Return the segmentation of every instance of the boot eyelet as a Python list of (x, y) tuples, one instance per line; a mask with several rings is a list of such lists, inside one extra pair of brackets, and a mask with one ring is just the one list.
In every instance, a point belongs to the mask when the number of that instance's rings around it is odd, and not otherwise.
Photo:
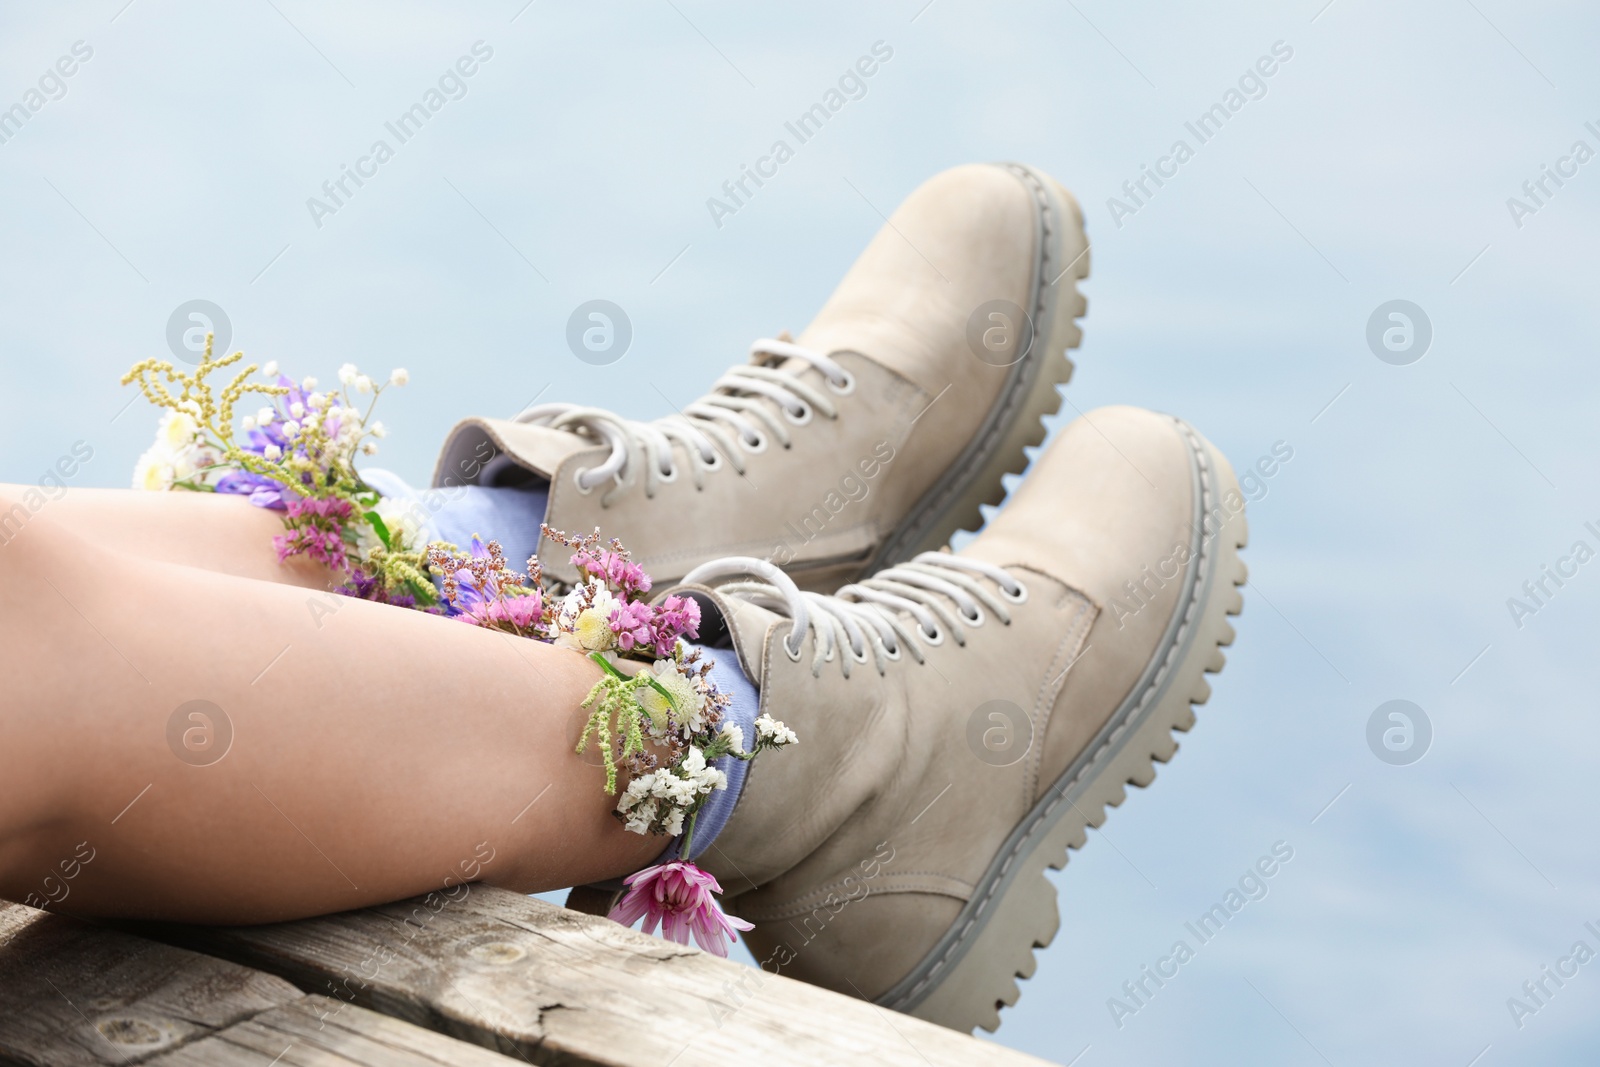
[(668, 471), (663, 472), (658, 467), (656, 472), (658, 476), (659, 481), (663, 483), (671, 483), (677, 480), (679, 472), (677, 463), (675, 461), (670, 467)]
[(798, 415), (790, 411), (788, 407), (783, 408), (785, 418), (793, 424), (799, 426), (807, 425), (813, 418), (813, 410), (809, 405), (799, 404), (800, 411)]
[(974, 627), (982, 626), (986, 620), (986, 615), (982, 608), (974, 605), (974, 614), (968, 615), (963, 612), (961, 616), (963, 621)]
[(586, 487), (583, 480), (583, 476), (588, 473), (588, 468), (579, 468), (574, 471), (574, 483), (581, 495), (587, 496), (592, 494), (594, 487)]
[(828, 387), (837, 395), (849, 395), (855, 391), (856, 385), (856, 380), (853, 374), (847, 370), (843, 370), (843, 379), (842, 383), (835, 383), (831, 378), (827, 380)]
[(853, 646), (848, 646), (850, 658), (859, 664), (866, 664), (869, 658), (865, 645), (858, 653)]
[(756, 433), (754, 443), (741, 437), (740, 444), (744, 451), (750, 454), (759, 454), (767, 450), (768, 444), (768, 440), (765, 434)]
[(790, 645), (790, 641), (794, 636), (793, 630), (790, 635), (786, 636), (780, 643), (785, 653), (792, 662), (800, 662), (801, 658), (801, 648), (797, 646), (791, 649)]
[(1021, 582), (1015, 582), (1016, 590), (1014, 593), (1002, 587), (1000, 593), (1003, 598), (1014, 604), (1020, 604), (1026, 602), (1028, 598), (1028, 590)]
[(885, 658), (890, 661), (899, 661), (902, 657), (902, 653), (897, 643), (892, 649), (885, 645)]
[(922, 639), (924, 643), (931, 647), (936, 647), (943, 644), (945, 640), (945, 635), (943, 629), (936, 625), (931, 635), (925, 630), (919, 628), (917, 632), (918, 637)]
[(713, 459), (709, 462), (698, 456), (696, 460), (705, 471), (717, 471), (721, 469), (723, 465), (723, 461), (720, 452), (713, 452)]

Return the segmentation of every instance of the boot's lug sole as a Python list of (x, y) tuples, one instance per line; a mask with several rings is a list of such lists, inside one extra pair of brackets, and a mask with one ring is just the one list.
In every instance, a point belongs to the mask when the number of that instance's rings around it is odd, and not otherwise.
[(1070, 380), (1074, 367), (1067, 353), (1081, 342), (1082, 331), (1076, 320), (1086, 312), (1086, 301), (1077, 289), (1077, 282), (1088, 276), (1090, 255), (1080, 205), (1048, 177), (1020, 163), (997, 164), (1020, 180), (1034, 198), (1037, 238), (1029, 314), (1033, 319), (1034, 339), (1029, 353), (1012, 366), (1008, 381), (981, 429), (945, 475), (915, 505), (860, 573), (863, 578), (924, 551), (942, 549), (958, 529), (977, 530), (982, 523), (981, 504), (999, 505), (1004, 496), (1003, 475), (1021, 473), (1029, 463), (1025, 449), (1041, 444), (1046, 432), (1041, 420), (1059, 409), (1061, 398), (1057, 387)]
[(1087, 826), (1098, 827), (1126, 795), (1125, 784), (1147, 785), (1155, 776), (1155, 762), (1166, 762), (1178, 747), (1171, 731), (1187, 731), (1196, 720), (1191, 705), (1204, 703), (1211, 692), (1204, 674), (1222, 669), (1220, 648), (1234, 637), (1226, 616), (1238, 614), (1242, 601), (1235, 587), (1245, 582), (1245, 568), (1237, 553), (1248, 537), (1242, 509), (1207, 536), (1206, 517), (1236, 483), (1227, 465), (1186, 423), (1176, 423), (1190, 446), (1194, 498), (1199, 504), (1190, 548), (1196, 562), (1187, 570), (1182, 602), (1137, 684), (1102, 729), (1017, 826), (1000, 849), (955, 924), (912, 972), (876, 1002), (967, 1033), (979, 1026), (992, 1032), (1000, 1026), (999, 1009), (1017, 1001), (1016, 978), (1034, 973), (1033, 948), (1049, 946), (1060, 924), (1055, 889), (1044, 875), (1046, 867), (1061, 869), (1068, 862), (1068, 850), (1084, 846)]

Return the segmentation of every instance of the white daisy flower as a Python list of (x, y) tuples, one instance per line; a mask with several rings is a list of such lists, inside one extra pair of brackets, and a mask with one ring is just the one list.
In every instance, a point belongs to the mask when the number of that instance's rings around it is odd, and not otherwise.
[(171, 461), (172, 453), (159, 444), (146, 451), (136, 464), (131, 487), (138, 490), (163, 491), (171, 488), (176, 476)]
[(703, 727), (706, 716), (706, 699), (693, 680), (683, 672), (675, 661), (668, 659), (659, 659), (645, 672), (670, 695), (664, 696), (652, 686), (634, 691), (636, 701), (650, 715), (653, 727), (652, 733), (659, 737), (671, 723), (686, 728), (691, 732), (697, 732)]
[(616, 636), (610, 626), (610, 618), (616, 605), (615, 597), (602, 585), (593, 583), (578, 586), (563, 599), (557, 618), (558, 633), (556, 644), (561, 647), (574, 648), (585, 652), (606, 651), (615, 646)]
[(199, 426), (197, 421), (190, 413), (178, 411), (168, 411), (162, 418), (158, 426), (157, 441), (174, 452), (190, 445), (199, 434)]

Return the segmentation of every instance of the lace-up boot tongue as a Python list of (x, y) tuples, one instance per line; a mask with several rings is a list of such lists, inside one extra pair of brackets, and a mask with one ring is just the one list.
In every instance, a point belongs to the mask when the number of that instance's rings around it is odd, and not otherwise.
[(436, 465), (432, 484), (436, 487), (493, 483), (484, 476), (493, 468), (503, 476), (507, 466), (500, 457), (510, 458), (515, 468), (547, 482), (553, 479), (562, 464), (575, 455), (588, 450), (601, 457), (606, 454), (605, 446), (565, 430), (495, 418), (468, 418), (454, 427), (446, 441)]

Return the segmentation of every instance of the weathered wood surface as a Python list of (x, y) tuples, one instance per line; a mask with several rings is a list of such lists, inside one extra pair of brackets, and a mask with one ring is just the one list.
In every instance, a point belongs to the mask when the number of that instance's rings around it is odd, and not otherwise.
[(333, 1067), (427, 1067), (456, 1063), (468, 1067), (507, 1067), (514, 1062), (498, 1054), (380, 1014), (320, 996), (308, 996), (283, 979), (233, 963), (22, 906), (0, 903), (0, 1063), (36, 1065), (220, 1065), (230, 1067), (313, 1064)]
[(313, 1064), (319, 1067), (383, 1065), (387, 1067), (507, 1067), (523, 1062), (365, 1009), (349, 1007), (325, 997), (305, 996), (290, 1004), (267, 1011), (217, 1034), (146, 1062), (149, 1067), (290, 1067)]
[(473, 885), (399, 903), (293, 923), (235, 928), (150, 927), (150, 934), (281, 976), (302, 988), (546, 1065), (589, 1064), (664, 1067), (670, 1063), (783, 1065), (859, 1062), (910, 1067), (1037, 1064), (1041, 1061), (874, 1005), (733, 963), (514, 893)]
[(263, 1011), (301, 999), (302, 993), (283, 979), (231, 963), (17, 905), (0, 904), (0, 1058), (12, 1062), (75, 1066), (123, 1064), (206, 1036)]

